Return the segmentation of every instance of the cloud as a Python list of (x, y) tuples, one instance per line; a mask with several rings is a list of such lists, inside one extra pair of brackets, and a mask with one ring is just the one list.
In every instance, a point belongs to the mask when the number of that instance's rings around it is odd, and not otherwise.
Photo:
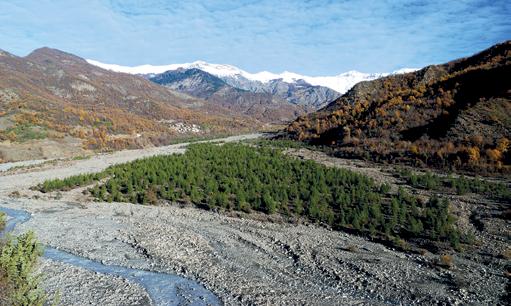
[(250, 71), (268, 70), (275, 72), (286, 70), (312, 75), (335, 74), (353, 69), (369, 72), (391, 71), (403, 67), (418, 67), (433, 63), (440, 63), (462, 56), (467, 56), (500, 41), (511, 38), (511, 5), (509, 1), (481, 1), (477, 0), (441, 1), (376, 1), (366, 0), (330, 1), (326, 0), (306, 1), (283, 0), (279, 1), (231, 1), (211, 0), (201, 1), (127, 0), (111, 0), (67, 1), (61, 0), (13, 1), (0, 4), (1, 48), (19, 54), (25, 54), (37, 47), (48, 45), (88, 58), (125, 65), (178, 63), (200, 59), (212, 62), (233, 64)]

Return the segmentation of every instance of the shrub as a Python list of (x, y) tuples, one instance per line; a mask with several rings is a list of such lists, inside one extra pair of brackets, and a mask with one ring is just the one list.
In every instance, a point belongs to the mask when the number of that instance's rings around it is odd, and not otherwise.
[(436, 176), (429, 172), (425, 172), (427, 173), (422, 175), (417, 175), (410, 172), (405, 172), (406, 178), (407, 178), (407, 182), (416, 188), (421, 188), (429, 190), (433, 190), (438, 188), (441, 184), (441, 182), (440, 177)]
[(33, 233), (29, 232), (14, 238), (8, 238), (1, 247), (0, 254), (0, 280), (2, 289), (0, 293), (0, 304), (28, 306), (42, 306), (46, 300), (46, 295), (39, 285), (40, 276), (33, 273), (38, 257), (42, 254), (42, 250), (37, 242)]
[(449, 269), (453, 267), (453, 260), (452, 256), (447, 254), (444, 254), (439, 257), (439, 259), (438, 264), (441, 266)]
[(4, 229), (5, 227), (6, 220), (5, 215), (6, 214), (0, 211), (0, 231)]
[(390, 184), (384, 183), (380, 186), (380, 191), (381, 193), (386, 194), (390, 192), (391, 188)]
[(511, 248), (508, 248), (501, 252), (501, 257), (507, 259), (507, 260), (511, 260)]
[(407, 182), (409, 184), (416, 188), (421, 188), (431, 190), (435, 190), (446, 189), (455, 192), (459, 195), (463, 195), (467, 193), (473, 193), (482, 194), (498, 200), (509, 202), (511, 201), (511, 189), (506, 184), (499, 182), (493, 182), (477, 178), (467, 178), (462, 175), (458, 177), (449, 176), (447, 177), (442, 177), (428, 172), (424, 174), (415, 174), (408, 170), (402, 170), (398, 172), (399, 176), (403, 177)]
[(63, 191), (90, 184), (94, 182), (102, 179), (108, 175), (108, 171), (98, 173), (92, 174), (82, 174), (73, 176), (63, 179), (59, 179), (47, 180), (37, 186), (36, 185), (36, 189), (44, 193), (59, 190)]
[(359, 252), (357, 251), (359, 250), (358, 247), (356, 245), (350, 245), (345, 249), (347, 250), (353, 253)]
[(156, 192), (155, 192), (154, 188), (149, 188), (146, 192), (144, 198), (147, 203), (153, 205), (157, 204), (158, 200)]

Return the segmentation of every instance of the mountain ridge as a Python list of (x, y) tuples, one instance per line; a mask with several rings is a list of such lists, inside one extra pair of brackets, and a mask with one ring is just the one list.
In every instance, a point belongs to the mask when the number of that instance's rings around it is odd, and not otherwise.
[(297, 116), (305, 114), (307, 108), (289, 102), (285, 99), (282, 99), (275, 95), (265, 92), (253, 92), (234, 87), (218, 77), (199, 69), (195, 68), (188, 69), (180, 68), (179, 69), (167, 71), (149, 78), (151, 81), (176, 91), (207, 100), (210, 103), (256, 119), (262, 121), (269, 121), (274, 122), (287, 123), (292, 120)]
[(364, 73), (353, 70), (333, 76), (308, 76), (286, 71), (279, 74), (266, 71), (251, 73), (232, 65), (224, 64), (214, 64), (203, 61), (197, 61), (189, 63), (162, 65), (143, 65), (131, 67), (113, 64), (108, 64), (90, 59), (86, 59), (90, 64), (98, 66), (105, 69), (123, 73), (147, 75), (159, 74), (171, 70), (176, 70), (180, 68), (190, 69), (195, 68), (202, 70), (222, 78), (242, 77), (251, 81), (257, 81), (263, 83), (267, 83), (273, 80), (281, 80), (288, 83), (294, 83), (302, 80), (314, 86), (320, 86), (327, 87), (340, 93), (344, 93), (357, 83), (361, 81), (370, 80), (389, 75), (404, 73), (417, 70), (414, 68), (404, 68), (388, 73)]

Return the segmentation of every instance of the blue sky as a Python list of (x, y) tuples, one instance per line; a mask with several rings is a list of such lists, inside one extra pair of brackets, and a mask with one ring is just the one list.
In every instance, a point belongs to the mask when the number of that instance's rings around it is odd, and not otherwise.
[(251, 72), (264, 70), (279, 72), (286, 70), (309, 75), (331, 75), (350, 70), (369, 72), (386, 72), (405, 67), (420, 67), (434, 63), (441, 63), (458, 57), (470, 55), (495, 43), (511, 38), (511, 0), (481, 1), (471, 0), (443, 1), (339, 0), (293, 1), (289, 0), (237, 1), (207, 0), (166, 1), (162, 0), (89, 0), (85, 1), (73, 0), (0, 0), (0, 48), (18, 55), (25, 55), (35, 48), (47, 46), (70, 52), (83, 57), (120, 65), (165, 64), (204, 60), (209, 62), (232, 64)]

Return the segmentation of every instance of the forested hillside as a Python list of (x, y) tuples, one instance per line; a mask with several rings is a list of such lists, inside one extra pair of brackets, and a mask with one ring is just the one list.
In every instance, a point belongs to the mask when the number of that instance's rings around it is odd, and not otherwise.
[(403, 162), (415, 165), (426, 165), (454, 169), (509, 172), (511, 163), (510, 141), (511, 135), (511, 41), (506, 41), (468, 58), (460, 59), (446, 64), (429, 66), (416, 72), (391, 76), (357, 84), (347, 93), (318, 112), (298, 118), (286, 129), (289, 137), (315, 144), (325, 144), (334, 147), (338, 156), (353, 156), (382, 161)]

